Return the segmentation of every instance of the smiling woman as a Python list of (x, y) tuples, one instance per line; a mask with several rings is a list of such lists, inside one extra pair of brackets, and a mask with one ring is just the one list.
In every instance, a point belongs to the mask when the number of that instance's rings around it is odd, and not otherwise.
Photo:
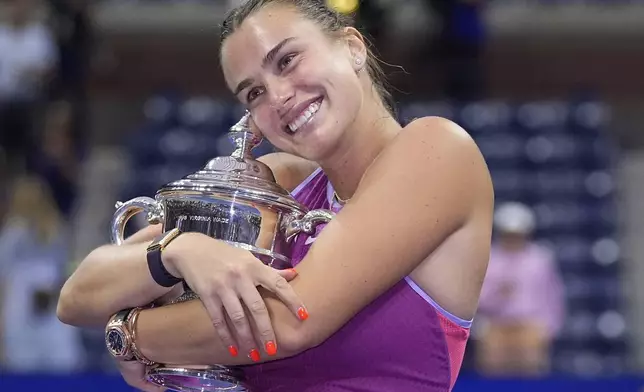
[[(222, 29), (221, 64), (229, 88), (250, 111), (254, 128), (285, 153), (268, 155), (262, 159), (273, 171), (278, 182), (308, 209), (333, 209), (337, 215), (311, 237), (297, 236), (291, 257), (297, 271), (274, 271), (246, 252), (201, 234), (185, 233), (177, 236), (156, 260), (155, 269), (184, 280), (202, 299), (135, 312), (135, 358), (145, 363), (236, 365), (243, 369), (251, 391), (337, 392), (346, 390), (416, 392), (446, 392), (452, 389), (459, 371), (489, 257), (492, 225), (493, 193), (489, 173), (480, 152), (468, 134), (456, 124), (441, 118), (421, 118), (403, 127), (393, 118), (375, 61), (360, 33), (322, 0), (249, 0), (230, 13)], [(157, 282), (151, 278), (145, 254), (153, 235), (149, 230), (122, 246), (104, 246), (91, 253), (65, 285), (59, 305), (60, 319), (76, 325), (102, 323), (119, 310), (145, 305), (171, 291), (172, 278)], [(155, 390), (143, 380), (144, 366), (135, 362), (119, 362), (125, 379), (141, 389)]]
[[(300, 130), (305, 123), (319, 122), (321, 115), (335, 119), (332, 129), (342, 129), (348, 126), (359, 112), (358, 103), (369, 103), (386, 109), (389, 115), (393, 116), (393, 100), (386, 88), (386, 79), (378, 61), (359, 32), (351, 26), (351, 17), (336, 12), (319, 1), (302, 1), (262, 0), (246, 2), (230, 14), (223, 23), (221, 61), (227, 83), (239, 100), (248, 106), (255, 121), (267, 138), (272, 139), (268, 132)], [(298, 154), (316, 162), (325, 150), (321, 148), (311, 154)], [(294, 94), (297, 88), (307, 99), (297, 99), (299, 105), (295, 106)], [(277, 147), (287, 152), (296, 152), (278, 140)], [(263, 108), (281, 106), (272, 116)], [(321, 113), (314, 116), (303, 116), (307, 110)], [(355, 99), (363, 93), (369, 94), (369, 100)], [(251, 57), (260, 57), (261, 61), (248, 62)], [(284, 7), (296, 12), (279, 12)], [(255, 12), (266, 7), (265, 12)], [(320, 129), (319, 134), (325, 133), (325, 129)], [(281, 39), (268, 41), (277, 38), (276, 33)], [(351, 61), (346, 63), (347, 55)]]

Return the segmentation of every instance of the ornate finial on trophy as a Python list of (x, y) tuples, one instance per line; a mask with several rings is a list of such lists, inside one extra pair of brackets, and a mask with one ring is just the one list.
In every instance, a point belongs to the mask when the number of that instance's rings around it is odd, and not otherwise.
[(250, 112), (246, 111), (244, 115), (236, 124), (231, 127), (229, 134), (229, 138), (235, 145), (235, 151), (230, 155), (234, 158), (239, 159), (245, 159), (252, 158), (251, 151), (255, 147), (262, 141), (261, 135), (255, 134), (250, 128), (249, 122), (250, 118)]

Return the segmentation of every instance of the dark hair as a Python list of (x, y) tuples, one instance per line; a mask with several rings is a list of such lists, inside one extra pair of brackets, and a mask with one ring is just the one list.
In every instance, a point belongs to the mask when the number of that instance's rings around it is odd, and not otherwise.
[[(230, 11), (226, 16), (222, 25), (220, 34), (221, 44), (250, 16), (264, 7), (271, 4), (281, 4), (293, 7), (306, 18), (318, 24), (326, 33), (335, 33), (347, 27), (353, 27), (352, 17), (340, 13), (328, 6), (324, 0), (247, 0), (241, 5)], [(391, 93), (386, 89), (387, 83), (386, 76), (371, 48), (370, 42), (364, 37), (367, 47), (367, 59), (366, 63), (368, 72), (372, 80), (374, 87), (386, 109), (395, 117), (393, 99)]]

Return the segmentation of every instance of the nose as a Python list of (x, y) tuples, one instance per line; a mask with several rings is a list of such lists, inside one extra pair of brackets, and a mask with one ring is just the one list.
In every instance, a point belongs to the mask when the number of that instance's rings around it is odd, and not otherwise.
[(276, 110), (280, 117), (287, 113), (292, 105), (294, 95), (294, 89), (291, 83), (284, 78), (276, 77), (269, 82), (267, 88), (270, 100), (271, 106)]

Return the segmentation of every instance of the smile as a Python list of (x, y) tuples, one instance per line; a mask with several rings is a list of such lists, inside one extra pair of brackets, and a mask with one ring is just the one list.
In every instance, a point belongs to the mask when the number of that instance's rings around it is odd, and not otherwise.
[(288, 130), (292, 133), (294, 133), (303, 126), (309, 123), (313, 118), (320, 108), (321, 104), (321, 100), (311, 103), (295, 120), (288, 124)]

